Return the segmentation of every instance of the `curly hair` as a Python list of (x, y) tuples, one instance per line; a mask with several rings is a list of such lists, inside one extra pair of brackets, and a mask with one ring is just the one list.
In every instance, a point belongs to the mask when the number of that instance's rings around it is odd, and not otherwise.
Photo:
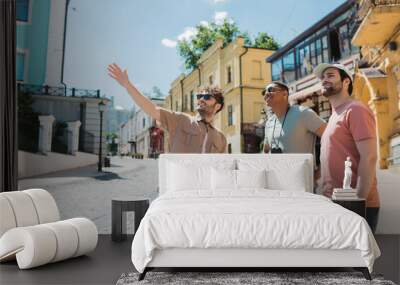
[(223, 109), (224, 105), (224, 101), (223, 92), (221, 88), (211, 86), (207, 86), (202, 88), (198, 91), (201, 93), (207, 93), (212, 95), (215, 99), (221, 106), (219, 110), (216, 113), (220, 112)]

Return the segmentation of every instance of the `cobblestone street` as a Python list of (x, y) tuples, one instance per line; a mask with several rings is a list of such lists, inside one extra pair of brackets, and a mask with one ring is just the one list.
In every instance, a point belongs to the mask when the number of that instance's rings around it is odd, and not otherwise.
[[(47, 190), (52, 194), (55, 199), (60, 211), (61, 218), (66, 219), (80, 216), (90, 218), (97, 226), (99, 233), (104, 234), (111, 233), (111, 200), (118, 197), (129, 198), (147, 198), (154, 199), (157, 195), (157, 189), (158, 173), (157, 160), (148, 159), (142, 160), (133, 159), (129, 157), (122, 158), (116, 157), (111, 157), (111, 167), (107, 168), (103, 168), (104, 173), (98, 173), (96, 165), (86, 167), (67, 171), (58, 172), (43, 176), (24, 179), (19, 181), (19, 189), (22, 190), (30, 188), (42, 188)], [(132, 227), (133, 223), (128, 222), (128, 233), (132, 231)], [(133, 220), (133, 213), (127, 216), (128, 221)]]

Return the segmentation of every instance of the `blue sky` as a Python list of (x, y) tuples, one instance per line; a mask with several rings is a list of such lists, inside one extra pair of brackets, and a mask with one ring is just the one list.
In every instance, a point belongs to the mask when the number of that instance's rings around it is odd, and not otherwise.
[(158, 86), (166, 95), (170, 87), (170, 83), (183, 72), (183, 61), (179, 56), (174, 45), (179, 38), (190, 37), (195, 26), (204, 21), (208, 22), (222, 20), (225, 16), (234, 20), (242, 31), (248, 31), (252, 36), (262, 31), (270, 33), (282, 46), (344, 2), (346, 0), (281, 0), (277, 1), (267, 0), (111, 0), (71, 0), (68, 15), (65, 72), (65, 80), (71, 87), (93, 89), (100, 89), (108, 96), (115, 96), (116, 104), (128, 109), (132, 107), (133, 103), (128, 94), (107, 75), (106, 68), (107, 64), (114, 62), (127, 69), (132, 82), (142, 91), (150, 91), (153, 86)]

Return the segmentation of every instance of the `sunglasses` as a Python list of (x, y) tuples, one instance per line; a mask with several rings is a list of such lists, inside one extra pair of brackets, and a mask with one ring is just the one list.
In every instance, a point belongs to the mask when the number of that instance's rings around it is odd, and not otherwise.
[(209, 101), (212, 96), (213, 98), (213, 95), (211, 94), (197, 94), (196, 96), (197, 100), (203, 99), (207, 101), (208, 99)]
[(279, 92), (286, 91), (283, 89), (270, 86), (266, 89), (265, 90), (263, 96), (265, 100), (266, 98), (266, 100), (272, 97), (277, 93)]

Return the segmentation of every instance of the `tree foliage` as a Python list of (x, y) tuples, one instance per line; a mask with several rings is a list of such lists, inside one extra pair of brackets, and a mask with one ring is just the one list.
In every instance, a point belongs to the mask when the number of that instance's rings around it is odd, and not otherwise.
[(258, 48), (263, 48), (273, 50), (277, 50), (279, 47), (279, 45), (273, 37), (264, 32), (260, 32), (256, 37), (254, 40), (254, 44), (251, 46)]
[(223, 39), (223, 48), (240, 36), (244, 38), (245, 45), (249, 47), (264, 48), (274, 50), (278, 49), (279, 45), (273, 37), (264, 32), (259, 33), (253, 40), (249, 33), (240, 31), (240, 30), (236, 23), (228, 19), (224, 19), (223, 23), (218, 24), (214, 22), (207, 24), (200, 24), (196, 26), (195, 32), (194, 36), (189, 39), (179, 40), (177, 46), (179, 55), (183, 58), (186, 70), (190, 71), (198, 67), (198, 62), (202, 54), (210, 47), (214, 44), (217, 39)]

